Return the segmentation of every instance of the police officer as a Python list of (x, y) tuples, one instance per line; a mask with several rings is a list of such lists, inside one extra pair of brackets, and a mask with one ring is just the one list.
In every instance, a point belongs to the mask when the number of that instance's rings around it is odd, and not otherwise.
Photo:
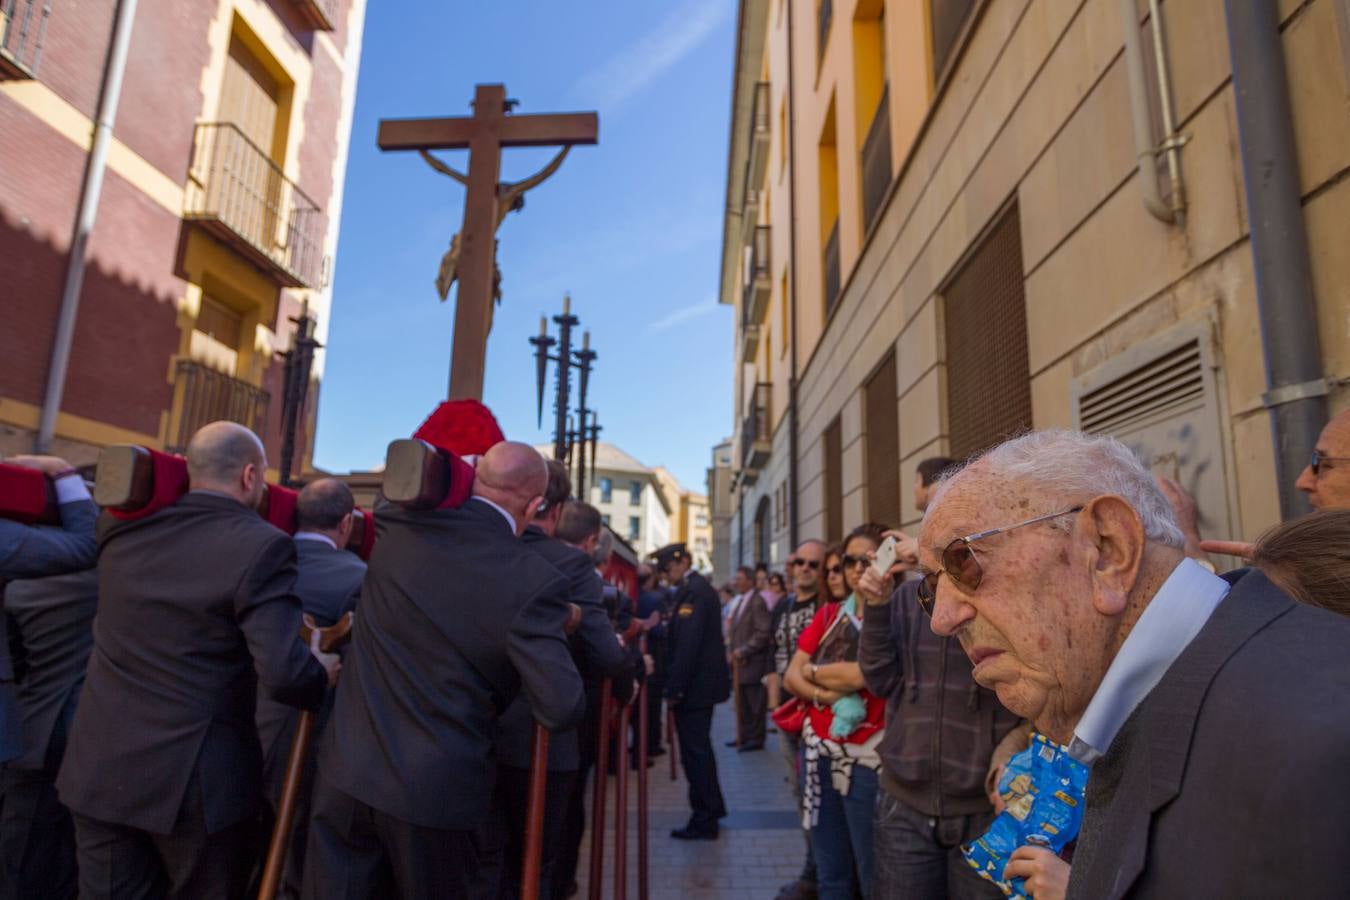
[(672, 831), (672, 837), (684, 840), (714, 840), (718, 836), (719, 820), (727, 814), (716, 771), (716, 764), (710, 733), (714, 706), (729, 699), (731, 687), (721, 627), (720, 605), (716, 591), (700, 573), (691, 570), (693, 563), (684, 543), (674, 543), (661, 548), (653, 555), (656, 568), (676, 591), (668, 636), (670, 665), (666, 687), (666, 699), (674, 711), (675, 725), (688, 786), (691, 817), (686, 827)]

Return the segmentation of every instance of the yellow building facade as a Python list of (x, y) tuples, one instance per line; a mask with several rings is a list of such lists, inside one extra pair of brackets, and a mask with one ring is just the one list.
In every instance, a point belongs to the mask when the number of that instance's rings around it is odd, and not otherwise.
[(1117, 434), (1158, 471), (1177, 478), (1198, 497), (1203, 535), (1253, 537), (1282, 515), (1276, 445), (1271, 412), (1314, 401), (1331, 413), (1350, 404), (1350, 254), (1345, 253), (1350, 167), (1350, 11), (1333, 0), (1269, 2), (1271, 35), (1282, 54), (1296, 160), (1296, 201), (1307, 236), (1308, 318), (1320, 343), (1309, 379), (1294, 386), (1268, 381), (1262, 312), (1300, 299), (1272, 291), (1259, 303), (1252, 237), (1247, 170), (1223, 0), (744, 0), (739, 9), (720, 297), (735, 309), (732, 563), (784, 561), (795, 539), (836, 538), (864, 520), (913, 527), (920, 517), (910, 501), (915, 465), (930, 455), (963, 457), (1025, 427), (1067, 426)]

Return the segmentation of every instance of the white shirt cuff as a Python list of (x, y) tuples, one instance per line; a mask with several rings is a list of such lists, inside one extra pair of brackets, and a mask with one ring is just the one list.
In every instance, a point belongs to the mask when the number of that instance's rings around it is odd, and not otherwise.
[(72, 473), (58, 479), (54, 483), (56, 496), (58, 504), (63, 505), (67, 503), (92, 499), (82, 477), (77, 473)]

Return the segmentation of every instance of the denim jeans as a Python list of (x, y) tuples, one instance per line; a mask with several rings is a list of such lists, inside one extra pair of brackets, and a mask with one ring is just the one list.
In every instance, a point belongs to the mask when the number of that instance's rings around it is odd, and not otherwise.
[(992, 813), (938, 818), (925, 815), (901, 802), (881, 789), (876, 796), (873, 838), (875, 863), (873, 898), (880, 900), (1002, 900), (1001, 890), (976, 875), (961, 855), (960, 846), (982, 835), (994, 818)]
[(862, 765), (854, 765), (847, 794), (840, 794), (831, 783), (829, 758), (823, 755), (817, 762), (821, 794), (817, 823), (811, 830), (811, 842), (816, 864), (818, 900), (851, 900), (858, 895), (867, 900), (872, 896), (873, 866), (873, 821), (878, 782), (877, 772)]

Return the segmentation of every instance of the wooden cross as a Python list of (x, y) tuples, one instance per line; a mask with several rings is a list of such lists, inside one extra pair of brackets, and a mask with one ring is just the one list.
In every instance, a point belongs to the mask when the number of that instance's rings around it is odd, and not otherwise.
[(380, 121), (377, 145), (383, 150), (469, 149), (470, 155), (463, 226), (459, 236), (458, 289), (449, 392), (449, 399), (482, 399), (486, 346), (494, 298), (495, 232), (503, 211), (498, 209), (501, 148), (515, 146), (567, 146), (598, 143), (598, 116), (595, 112), (562, 114), (511, 115), (503, 84), (477, 84), (472, 116)]

